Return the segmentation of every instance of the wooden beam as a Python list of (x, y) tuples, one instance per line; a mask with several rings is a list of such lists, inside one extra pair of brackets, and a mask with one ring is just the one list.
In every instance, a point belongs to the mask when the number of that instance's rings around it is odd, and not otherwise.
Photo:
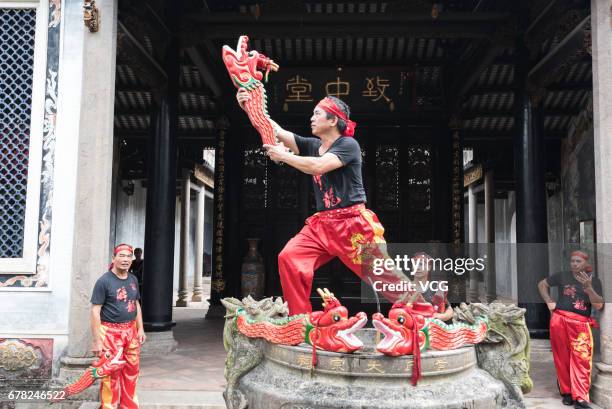
[[(462, 112), (461, 115), (462, 119), (467, 120), (471, 120), (475, 118), (493, 118), (514, 117), (515, 113), (514, 109), (504, 110), (494, 110), (480, 109), (482, 110), (477, 110)], [(575, 108), (552, 108), (548, 109), (544, 108), (544, 117), (559, 116), (575, 116), (579, 114), (581, 107), (577, 107)]]
[(117, 41), (117, 59), (125, 62), (130, 65), (149, 86), (154, 89), (160, 89), (167, 83), (167, 76), (165, 71), (158, 63), (146, 50), (122, 23), (118, 20)]
[[(214, 140), (217, 134), (216, 130), (188, 131), (180, 131), (180, 129), (177, 133), (177, 139), (187, 141), (197, 141)], [(150, 130), (124, 130), (115, 128), (114, 132), (114, 136), (120, 138), (126, 138), (132, 140), (147, 140), (150, 136)]]
[[(514, 140), (516, 133), (514, 130), (506, 131), (483, 131), (461, 130), (460, 132), (462, 139), (466, 142), (472, 142), (487, 141), (491, 142), (495, 141)], [(555, 140), (563, 138), (567, 135), (565, 131), (544, 131), (545, 139)]]
[[(217, 111), (205, 111), (183, 110), (179, 110), (179, 117), (196, 117), (208, 120), (216, 120), (220, 115)], [(115, 111), (115, 116), (150, 116), (150, 110), (130, 109), (119, 109)]]
[(585, 7), (585, 0), (551, 0), (548, 4), (536, 18), (532, 22), (525, 32), (525, 41), (532, 54), (536, 53), (542, 42), (548, 38), (552, 38), (556, 35), (563, 36), (567, 34), (567, 27), (574, 27), (588, 15), (588, 6)]
[(202, 53), (197, 46), (191, 46), (186, 49), (186, 51), (189, 56), (198, 69), (203, 79), (205, 84), (209, 87), (214, 97), (220, 97), (222, 94), (222, 90), (208, 63), (206, 61)]
[(256, 19), (252, 16), (234, 13), (213, 13), (185, 17), (183, 30), (178, 34), (186, 44), (201, 43), (204, 38), (213, 39), (236, 39), (241, 33), (248, 33), (251, 38), (278, 38), (282, 37), (301, 38), (310, 38), (324, 36), (359, 37), (396, 35), (415, 36), (422, 38), (487, 38), (505, 21), (511, 16), (507, 13), (462, 13), (443, 13), (434, 20), (430, 14), (393, 13), (392, 15), (384, 14), (353, 14), (347, 15), (319, 14), (272, 14), (264, 15)]
[[(592, 81), (581, 81), (583, 82), (578, 82), (562, 84), (553, 84), (546, 87), (546, 91), (550, 93), (555, 92), (585, 91), (592, 90)], [(516, 91), (515, 84), (509, 84), (507, 85), (487, 85), (475, 87), (472, 91), (472, 95), (497, 94), (512, 93)]]
[(492, 44), (487, 40), (481, 40), (469, 59), (463, 63), (457, 71), (457, 74), (454, 79), (450, 94), (452, 99), (450, 105), (452, 112), (457, 111), (464, 97), (474, 85), (481, 75), (492, 63), (500, 50), (500, 46)]
[[(205, 97), (213, 102), (215, 101), (211, 96), (210, 90), (202, 88), (193, 88), (182, 87), (178, 90), (182, 94), (191, 94)], [(146, 88), (130, 86), (122, 85), (118, 85), (114, 88), (116, 92), (129, 93), (137, 93), (150, 94), (152, 91)]]
[(539, 88), (545, 88), (554, 81), (573, 64), (581, 59), (586, 53), (585, 46), (590, 39), (590, 15), (581, 21), (560, 43), (545, 56), (529, 71), (528, 78), (528, 87)]

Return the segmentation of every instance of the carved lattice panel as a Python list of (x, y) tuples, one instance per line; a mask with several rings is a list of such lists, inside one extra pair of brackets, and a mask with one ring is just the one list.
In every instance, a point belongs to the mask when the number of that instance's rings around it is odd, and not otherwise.
[(0, 9), (0, 98), (2, 131), (0, 137), (0, 258), (21, 258), (23, 251), (24, 225), (26, 204), (30, 129), (31, 103), (34, 55), (34, 44), (36, 12), (31, 9)]
[(443, 97), (441, 79), (441, 72), (439, 66), (420, 66), (416, 68), (415, 97), (414, 105), (418, 109), (426, 109), (439, 108), (443, 106)]
[(263, 209), (267, 207), (268, 203), (268, 185), (267, 162), (267, 157), (261, 148), (248, 148), (243, 151), (242, 195), (242, 205), (244, 209)]
[(295, 169), (287, 165), (276, 165), (274, 180), (274, 203), (276, 208), (281, 209), (296, 209), (298, 206), (298, 195), (299, 172)]
[(408, 150), (406, 163), (409, 164), (407, 173), (408, 175), (408, 181), (409, 188), (408, 192), (410, 200), (408, 200), (408, 211), (413, 212), (429, 212), (431, 209), (431, 153), (429, 148), (424, 146), (410, 146)]
[(382, 145), (377, 147), (376, 152), (376, 200), (377, 208), (382, 211), (395, 210), (399, 208), (399, 204), (400, 192), (399, 187), (400, 183), (399, 170), (399, 147), (391, 145)]

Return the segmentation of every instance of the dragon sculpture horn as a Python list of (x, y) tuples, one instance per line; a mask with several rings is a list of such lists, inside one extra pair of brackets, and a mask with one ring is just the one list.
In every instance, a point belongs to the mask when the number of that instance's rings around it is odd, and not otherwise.
[(329, 309), (337, 307), (341, 305), (339, 301), (332, 292), (329, 291), (329, 289), (325, 288), (322, 290), (319, 288), (317, 288), (317, 291), (323, 301), (322, 305), (325, 311), (328, 311)]

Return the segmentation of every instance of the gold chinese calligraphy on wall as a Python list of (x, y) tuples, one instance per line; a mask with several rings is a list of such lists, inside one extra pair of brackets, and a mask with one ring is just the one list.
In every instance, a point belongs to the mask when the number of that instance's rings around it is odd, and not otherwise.
[(411, 67), (391, 68), (381, 71), (377, 68), (355, 67), (342, 69), (314, 68), (298, 70), (285, 69), (274, 76), (271, 80), (269, 107), (272, 116), (277, 112), (297, 113), (301, 112), (310, 113), (318, 101), (326, 96), (333, 96), (341, 99), (349, 105), (352, 113), (379, 113), (406, 112), (438, 108), (417, 103), (422, 96), (418, 95), (419, 85), (419, 76), (415, 74), (424, 67)]
[(300, 76), (301, 75), (296, 75), (288, 80), (286, 84), (286, 89), (287, 93), (284, 102), (283, 109), (286, 113), (289, 109), (289, 103), (302, 102), (312, 102), (313, 100), (311, 93), (312, 93), (312, 85), (307, 79)]
[(392, 99), (385, 94), (386, 90), (390, 85), (390, 80), (377, 76), (374, 78), (366, 78), (366, 88), (362, 92), (362, 96), (371, 99), (372, 102), (382, 101), (388, 103), (390, 111), (394, 111), (394, 104)]

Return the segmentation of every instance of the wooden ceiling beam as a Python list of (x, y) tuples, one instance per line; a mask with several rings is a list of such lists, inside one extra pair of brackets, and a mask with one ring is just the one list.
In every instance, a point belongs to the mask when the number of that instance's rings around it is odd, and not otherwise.
[[(465, 111), (461, 113), (461, 118), (465, 120), (472, 120), (476, 118), (495, 118), (514, 117), (515, 113), (513, 109), (503, 110), (490, 110), (485, 109), (479, 110)], [(544, 107), (544, 117), (563, 116), (575, 116), (579, 114), (581, 108), (548, 108)]]
[(585, 0), (551, 0), (538, 16), (533, 20), (525, 32), (525, 41), (532, 54), (535, 54), (543, 41), (552, 38), (556, 35), (564, 36), (574, 27), (588, 15), (589, 5)]
[(155, 59), (155, 58), (148, 53), (145, 48), (128, 29), (125, 25), (118, 21), (117, 38), (117, 59), (126, 63), (153, 89), (160, 89), (167, 83), (167, 76), (165, 71)]
[(273, 38), (288, 37), (295, 38), (324, 36), (329, 35), (337, 37), (365, 37), (369, 36), (410, 35), (426, 38), (488, 38), (510, 15), (506, 13), (443, 13), (435, 20), (428, 14), (395, 13), (391, 15), (385, 14), (357, 14), (340, 16), (331, 14), (276, 14), (264, 15), (256, 19), (252, 16), (233, 13), (213, 13), (188, 16), (183, 20), (183, 27), (179, 34), (184, 43), (188, 45), (200, 43), (205, 39), (236, 39), (242, 33), (248, 33), (251, 38)]
[(222, 94), (222, 89), (213, 73), (212, 69), (198, 46), (191, 46), (186, 49), (186, 52), (189, 56), (198, 69), (203, 80), (206, 85), (211, 90), (213, 97), (219, 98)]
[(545, 88), (556, 80), (571, 66), (582, 59), (588, 53), (588, 49), (590, 42), (590, 15), (581, 21), (563, 40), (537, 63), (528, 73), (528, 87), (535, 88)]
[[(213, 140), (217, 134), (216, 130), (187, 131), (177, 131), (177, 140), (194, 141), (198, 141)], [(114, 136), (120, 138), (126, 138), (132, 140), (147, 140), (150, 136), (150, 130), (124, 130), (115, 128), (114, 132)]]

